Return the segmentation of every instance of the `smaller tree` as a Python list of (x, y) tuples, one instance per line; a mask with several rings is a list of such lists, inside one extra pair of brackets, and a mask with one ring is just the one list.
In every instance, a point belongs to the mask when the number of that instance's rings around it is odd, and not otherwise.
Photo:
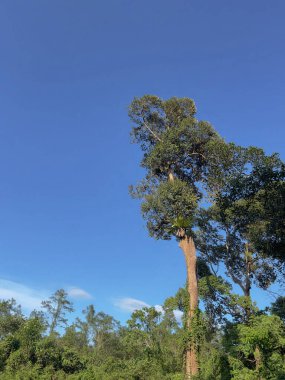
[(262, 289), (267, 289), (276, 279), (279, 274), (278, 256), (271, 254), (280, 239), (273, 231), (273, 224), (281, 225), (281, 216), (276, 212), (277, 217), (273, 217), (273, 210), (278, 208), (277, 204), (279, 199), (275, 193), (281, 192), (285, 178), (284, 165), (277, 154), (266, 156), (263, 150), (255, 147), (243, 148), (230, 143), (224, 166), (223, 175), (217, 182), (214, 178), (209, 184), (211, 191), (212, 205), (205, 214), (201, 227), (202, 233), (197, 245), (204, 254), (215, 264), (219, 261), (224, 263), (227, 275), (241, 288), (244, 297), (245, 311), (245, 320), (249, 319), (252, 310), (251, 301), (251, 289), (253, 284)]
[(270, 308), (271, 312), (273, 315), (277, 315), (285, 324), (285, 297), (283, 296), (279, 296), (273, 304), (272, 302), (271, 309)]
[(21, 310), (21, 306), (17, 305), (15, 300), (13, 299), (9, 299), (11, 300), (4, 300), (0, 301), (0, 337), (1, 341), (2, 339), (18, 330), (23, 323), (24, 319)]
[(88, 351), (95, 350), (97, 359), (100, 360), (101, 357), (111, 355), (115, 352), (118, 345), (118, 334), (120, 327), (120, 323), (111, 316), (103, 312), (99, 312), (97, 313), (93, 305), (89, 305), (83, 312), (85, 319), (83, 320), (77, 317), (75, 324), (70, 327), (67, 331), (69, 333), (64, 336), (65, 341), (68, 337), (77, 339), (76, 345), (80, 344), (84, 346)]
[(49, 325), (49, 334), (52, 335), (57, 327), (65, 326), (67, 323), (66, 313), (69, 313), (74, 311), (72, 303), (67, 299), (67, 294), (64, 289), (59, 289), (47, 300), (42, 302), (42, 306), (46, 311), (50, 320)]
[(285, 373), (284, 358), (285, 340), (284, 329), (282, 325), (282, 321), (276, 316), (259, 315), (250, 318), (250, 324), (240, 324), (233, 326), (231, 332), (228, 336), (230, 340), (229, 349), (229, 360), (232, 368), (231, 375), (233, 380), (263, 380), (284, 379)]

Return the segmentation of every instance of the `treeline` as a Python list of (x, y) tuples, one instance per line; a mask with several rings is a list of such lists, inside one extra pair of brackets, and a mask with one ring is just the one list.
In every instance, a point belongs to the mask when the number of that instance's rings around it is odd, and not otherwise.
[[(65, 379), (82, 380), (184, 380), (183, 361), (185, 346), (188, 338), (187, 319), (188, 300), (186, 289), (180, 289), (175, 296), (166, 299), (161, 312), (152, 307), (134, 311), (124, 327), (110, 315), (96, 311), (92, 304), (83, 311), (83, 317), (68, 325), (69, 313), (74, 311), (65, 291), (60, 289), (42, 304), (43, 311), (33, 311), (29, 317), (25, 317), (14, 300), (0, 301), (0, 378), (4, 380), (61, 380)], [(231, 293), (229, 288), (219, 276), (213, 281), (214, 274), (206, 273), (204, 262), (199, 275), (201, 286), (201, 302), (206, 301), (213, 306), (199, 312), (198, 324), (194, 327), (200, 366), (198, 379), (207, 380), (240, 380), (255, 379), (278, 380), (285, 379), (285, 298), (279, 297), (270, 309), (260, 310), (256, 308), (250, 319), (249, 323), (245, 324), (244, 298)], [(176, 309), (182, 311), (184, 316), (180, 321), (175, 316)], [(256, 372), (256, 356), (260, 357), (260, 366)], [(224, 302), (216, 305), (218, 297), (224, 297)]]

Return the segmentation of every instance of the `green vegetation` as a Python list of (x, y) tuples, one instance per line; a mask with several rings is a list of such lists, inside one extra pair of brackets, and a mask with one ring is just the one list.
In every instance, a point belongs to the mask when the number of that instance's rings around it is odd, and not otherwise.
[[(133, 99), (128, 112), (133, 123), (132, 134), (134, 142), (139, 144), (143, 153), (141, 165), (145, 170), (145, 176), (139, 184), (131, 188), (132, 196), (141, 200), (141, 210), (151, 237), (166, 240), (175, 239), (185, 256), (187, 278), (185, 286), (166, 300), (159, 311), (153, 307), (134, 311), (124, 327), (111, 316), (95, 310), (92, 304), (72, 323), (68, 323), (73, 306), (62, 288), (42, 303), (42, 311), (33, 311), (29, 317), (23, 315), (21, 309), (14, 300), (0, 301), (0, 379), (103, 380), (285, 380), (285, 297), (279, 295), (270, 307), (260, 310), (252, 297), (252, 286), (266, 292), (272, 284), (283, 281), (285, 265), (285, 166), (277, 154), (267, 156), (262, 149), (255, 147), (243, 147), (225, 142), (208, 122), (197, 120), (195, 103), (189, 98), (172, 98), (165, 101), (153, 95)], [(235, 294), (232, 288), (233, 283), (239, 287), (241, 293)], [(180, 321), (176, 316), (179, 310), (182, 316)]]
[[(134, 311), (124, 327), (111, 316), (95, 310), (92, 304), (83, 311), (83, 316), (64, 328), (57, 324), (51, 332), (53, 320), (48, 313), (34, 312), (28, 317), (24, 316), (14, 300), (0, 302), (0, 379), (9, 380), (15, 379), (24, 380), (61, 380), (65, 379), (82, 380), (158, 380), (162, 379), (173, 380), (183, 380), (183, 355), (188, 338), (187, 316), (182, 317), (182, 321), (175, 318), (176, 310), (186, 311), (188, 307), (187, 289), (179, 289), (176, 295), (166, 299), (161, 312), (152, 307)], [(200, 272), (199, 281), (201, 288), (201, 301), (213, 305), (204, 312), (199, 310), (193, 323), (192, 330), (196, 337), (199, 366), (199, 375), (195, 378), (203, 380), (285, 379), (285, 325), (281, 318), (277, 315), (280, 311), (280, 301), (272, 305), (272, 314), (257, 309), (246, 323), (240, 322), (239, 314), (234, 309), (245, 307), (239, 298), (230, 292), (230, 288), (222, 279), (215, 276), (208, 270)], [(63, 290), (59, 290), (50, 299), (57, 299), (59, 304), (69, 304), (69, 314), (72, 306)], [(231, 320), (224, 318), (232, 307), (233, 313)], [(58, 294), (63, 294), (62, 299), (58, 299)], [(227, 300), (226, 304), (220, 301)]]
[[(129, 108), (129, 116), (133, 123), (132, 130), (133, 141), (139, 145), (143, 153), (141, 165), (145, 170), (145, 178), (136, 186), (131, 188), (131, 195), (141, 200), (141, 210), (151, 237), (167, 240), (176, 239), (185, 256), (187, 272), (184, 347), (184, 373), (186, 379), (204, 378), (201, 358), (202, 346), (201, 333), (203, 324), (199, 307), (199, 294), (204, 300), (207, 318), (213, 326), (230, 316), (251, 332), (258, 311), (251, 297), (251, 291), (253, 284), (264, 290), (284, 275), (285, 221), (285, 166), (276, 153), (268, 157), (262, 149), (254, 147), (247, 148), (225, 142), (208, 122), (196, 120), (196, 108), (193, 100), (186, 98), (171, 98), (166, 101), (150, 94), (133, 100)], [(265, 368), (271, 359), (263, 354), (261, 346), (257, 341), (253, 352), (239, 350), (242, 359), (228, 357), (228, 362), (233, 371), (231, 378), (258, 379), (269, 378)], [(243, 296), (231, 295), (228, 279), (239, 286)], [(220, 278), (212, 266), (223, 264), (225, 279)], [(205, 276), (199, 279), (199, 265), (204, 267)], [(241, 342), (244, 336), (240, 333), (245, 329), (237, 328), (236, 333)], [(251, 367), (242, 369), (248, 359)], [(279, 304), (271, 310), (280, 309)], [(275, 319), (271, 319), (271, 323), (277, 323)], [(260, 325), (266, 320), (260, 319)], [(239, 340), (234, 345), (239, 346)]]

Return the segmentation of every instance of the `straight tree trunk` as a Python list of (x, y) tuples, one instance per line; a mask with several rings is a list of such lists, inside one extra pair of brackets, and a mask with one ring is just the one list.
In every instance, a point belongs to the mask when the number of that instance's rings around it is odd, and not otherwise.
[(261, 355), (260, 350), (258, 346), (256, 346), (255, 350), (254, 355), (256, 366), (256, 370), (258, 371), (261, 365)]
[[(252, 271), (252, 257), (249, 251), (249, 247), (247, 242), (246, 245), (245, 257), (246, 269), (245, 283), (244, 290), (244, 295), (250, 303), (251, 299), (251, 278), (250, 278)], [(247, 322), (249, 322), (250, 317), (252, 313), (251, 307), (249, 306), (246, 307), (246, 312)]]
[[(179, 245), (183, 252), (185, 257), (186, 262), (187, 274), (187, 287), (189, 298), (189, 308), (187, 322), (187, 327), (191, 332), (191, 324), (198, 306), (198, 292), (197, 273), (196, 268), (197, 262), (196, 251), (194, 242), (192, 238), (185, 235), (180, 241)], [(191, 379), (198, 374), (198, 365), (197, 354), (196, 350), (195, 343), (192, 338), (190, 345), (186, 350), (186, 359), (185, 368), (186, 380)]]
[[(187, 327), (190, 332), (191, 330), (191, 322), (195, 315), (195, 312), (198, 306), (198, 293), (197, 270), (197, 261), (195, 244), (192, 238), (186, 235), (185, 230), (182, 228), (178, 230), (177, 236), (180, 240), (179, 247), (181, 248), (184, 254), (186, 262), (187, 274), (187, 287), (189, 298), (189, 308), (187, 322)], [(197, 354), (195, 344), (192, 338), (189, 348), (188, 345), (186, 349), (185, 364), (185, 378), (189, 380), (193, 379), (193, 376), (197, 375), (199, 370), (198, 365)], [(175, 178), (170, 167), (168, 173), (168, 178), (169, 182), (174, 182)]]

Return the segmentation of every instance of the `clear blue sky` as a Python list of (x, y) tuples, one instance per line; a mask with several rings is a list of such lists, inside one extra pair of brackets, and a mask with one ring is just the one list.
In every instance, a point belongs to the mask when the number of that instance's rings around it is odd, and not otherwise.
[(284, 22), (285, 4), (284, 0), (244, 0), (240, 1), (226, 0), (146, 0), (83, 0), (1, 0), (0, 5), (0, 213), (0, 250), (2, 258), (0, 272), (0, 297), (14, 295), (28, 308), (41, 297), (61, 287), (73, 290), (73, 298), (79, 308), (93, 301), (96, 307), (123, 319), (128, 315), (117, 307), (128, 308), (132, 298), (152, 305), (159, 304), (186, 282), (183, 257), (175, 243), (157, 242), (148, 237), (139, 209), (139, 204), (128, 196), (128, 185), (139, 179), (142, 173), (138, 167), (140, 156), (139, 148), (130, 144), (127, 107), (133, 97), (149, 93), (166, 98), (173, 96), (194, 98), (198, 108), (198, 117), (210, 121), (227, 140), (246, 145), (259, 145), (269, 153), (277, 150), (284, 159), (285, 79), (285, 26)]

